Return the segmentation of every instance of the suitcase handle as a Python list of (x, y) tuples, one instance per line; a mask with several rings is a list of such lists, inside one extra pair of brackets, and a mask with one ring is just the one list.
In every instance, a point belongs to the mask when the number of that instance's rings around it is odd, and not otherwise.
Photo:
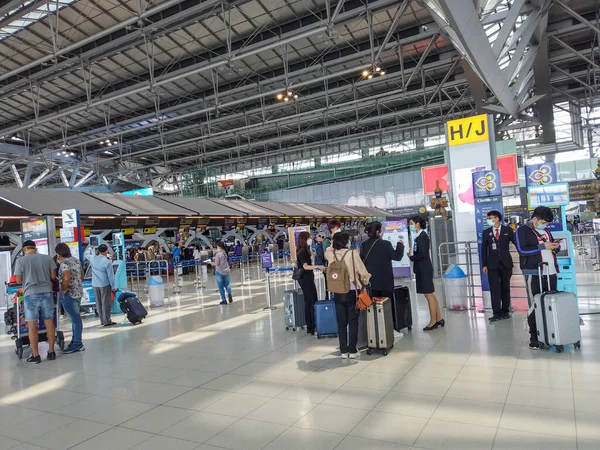
[(544, 292), (543, 291), (542, 284), (542, 279), (543, 273), (542, 269), (544, 265), (547, 266), (546, 276), (548, 288), (548, 290), (551, 290), (550, 276), (549, 271), (549, 264), (546, 262), (542, 262), (538, 264), (538, 271), (539, 281), (540, 293)]

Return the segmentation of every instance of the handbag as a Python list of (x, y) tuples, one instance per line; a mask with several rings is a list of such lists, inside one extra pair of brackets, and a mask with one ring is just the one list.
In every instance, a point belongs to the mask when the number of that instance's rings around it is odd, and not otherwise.
[[(356, 308), (361, 311), (366, 309), (371, 306), (373, 302), (370, 296), (364, 286), (359, 287), (357, 286), (356, 295)], [(354, 257), (353, 253), (352, 258), (354, 275), (356, 283), (361, 283), (357, 273), (356, 268)]]
[(292, 278), (294, 281), (298, 281), (302, 279), (305, 271), (305, 269), (300, 267), (298, 267), (293, 270)]

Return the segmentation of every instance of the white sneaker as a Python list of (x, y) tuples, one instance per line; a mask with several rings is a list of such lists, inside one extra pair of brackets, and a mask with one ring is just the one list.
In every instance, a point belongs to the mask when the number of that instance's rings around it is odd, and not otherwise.
[(348, 359), (349, 357), (349, 353), (342, 353), (341, 356), (342, 359)]
[(360, 355), (360, 353), (358, 352), (356, 353), (349, 353), (349, 359), (358, 359)]

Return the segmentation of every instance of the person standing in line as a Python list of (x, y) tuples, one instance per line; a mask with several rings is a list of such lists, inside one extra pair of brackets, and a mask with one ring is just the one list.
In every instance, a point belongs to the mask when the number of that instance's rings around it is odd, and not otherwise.
[(117, 325), (111, 319), (112, 295), (115, 283), (112, 262), (109, 256), (109, 250), (107, 245), (103, 244), (97, 248), (99, 254), (90, 260), (90, 265), (92, 268), (92, 284), (96, 301), (97, 311), (102, 325), (106, 327)]
[(176, 264), (177, 263), (180, 261), (181, 257), (181, 250), (179, 247), (179, 243), (176, 242), (173, 247), (172, 250), (172, 254), (173, 260)]
[[(214, 258), (211, 264), (213, 264), (215, 269), (215, 276), (218, 289), (222, 300), (219, 304), (223, 305), (227, 305), (227, 298), (231, 304), (233, 301), (231, 287), (231, 278), (230, 274), (231, 270), (228, 263), (227, 247), (223, 241), (220, 241), (217, 245), (217, 250)], [(226, 290), (228, 297), (224, 295)]]
[(359, 357), (360, 353), (357, 348), (358, 340), (359, 314), (356, 306), (357, 298), (357, 292), (362, 286), (366, 286), (369, 282), (371, 276), (364, 265), (357, 251), (349, 248), (350, 244), (350, 236), (346, 233), (336, 233), (333, 237), (332, 247), (327, 249), (325, 256), (330, 265), (335, 261), (343, 260), (348, 274), (349, 284), (347, 293), (334, 293), (334, 297), (338, 322), (338, 332), (341, 355), (342, 359), (355, 359)]
[(442, 317), (440, 307), (434, 292), (435, 292), (433, 280), (433, 268), (430, 256), (430, 241), (426, 231), (426, 222), (421, 216), (414, 216), (409, 221), (410, 230), (413, 241), (412, 251), (409, 253), (409, 257), (413, 264), (413, 270), (416, 280), (416, 292), (424, 295), (427, 301), (430, 314), (430, 322), (422, 331), (432, 331), (440, 326), (445, 327), (445, 321)]
[(493, 210), (487, 213), (489, 228), (484, 230), (481, 250), (482, 266), (482, 271), (488, 276), (493, 314), (489, 321), (494, 322), (510, 318), (510, 306), (511, 302), (510, 287), (510, 281), (512, 276), (513, 266), (512, 257), (510, 253), (509, 244), (511, 241), (516, 248), (515, 234), (509, 225), (502, 225), (502, 216), (499, 211)]
[(56, 360), (56, 354), (54, 349), (56, 333), (54, 322), (55, 310), (52, 281), (56, 279), (56, 266), (52, 257), (37, 253), (35, 241), (28, 240), (23, 243), (24, 255), (16, 260), (15, 271), (16, 282), (22, 286), (24, 312), (28, 327), (28, 335), (32, 353), (26, 362), (38, 365), (41, 361), (38, 344), (39, 339), (38, 332), (38, 323), (40, 312), (46, 326), (48, 346), (47, 360)]
[(318, 299), (318, 294), (316, 288), (314, 276), (314, 269), (326, 269), (323, 265), (312, 264), (311, 251), (312, 240), (309, 232), (303, 231), (298, 236), (297, 248), (296, 253), (297, 267), (304, 269), (302, 276), (298, 281), (303, 293), (305, 305), (305, 316), (308, 334), (314, 335), (316, 331), (314, 306)]
[(371, 297), (385, 297), (393, 299), (394, 287), (394, 279), (392, 261), (400, 261), (404, 255), (404, 241), (398, 241), (395, 250), (390, 242), (382, 239), (382, 226), (381, 222), (372, 222), (366, 226), (365, 231), (369, 239), (363, 243), (361, 247), (360, 256), (364, 263), (368, 272), (372, 275), (370, 282), (371, 286)]
[(336, 219), (332, 219), (332, 220), (328, 222), (327, 227), (330, 234), (330, 236), (325, 238), (323, 241), (323, 249), (325, 253), (332, 244), (332, 240), (334, 235), (339, 232), (341, 231), (341, 224), (340, 220)]
[(83, 273), (79, 260), (71, 255), (71, 251), (69, 247), (66, 243), (58, 243), (55, 249), (59, 263), (58, 276), (60, 284), (61, 302), (72, 323), (72, 339), (70, 344), (63, 351), (64, 355), (85, 350), (82, 341), (83, 324), (80, 313), (81, 298), (83, 297), (83, 289), (82, 285)]
[[(520, 265), (525, 281), (529, 307), (528, 314), (528, 322), (530, 334), (530, 340), (529, 349), (538, 351), (541, 347), (538, 338), (537, 327), (533, 302), (535, 295), (550, 290), (556, 290), (557, 286), (559, 267), (555, 256), (560, 250), (560, 244), (555, 241), (550, 231), (546, 229), (547, 225), (553, 221), (553, 212), (549, 207), (539, 206), (533, 211), (531, 220), (518, 228), (516, 236), (517, 250), (520, 256)], [(547, 263), (542, 273), (543, 279), (539, 277), (539, 263)], [(547, 280), (549, 275), (549, 287)]]

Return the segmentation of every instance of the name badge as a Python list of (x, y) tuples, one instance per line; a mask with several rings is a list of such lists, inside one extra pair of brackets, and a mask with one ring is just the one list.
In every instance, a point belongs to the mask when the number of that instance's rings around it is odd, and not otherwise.
[(496, 242), (493, 242), (492, 245), (492, 250), (496, 251), (497, 250), (497, 246)]

